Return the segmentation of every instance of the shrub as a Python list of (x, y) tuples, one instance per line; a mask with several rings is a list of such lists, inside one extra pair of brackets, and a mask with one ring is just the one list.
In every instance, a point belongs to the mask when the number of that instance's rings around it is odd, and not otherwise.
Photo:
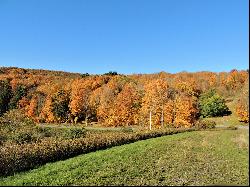
[[(27, 119), (21, 111), (17, 109), (13, 109), (5, 113), (4, 114), (1, 118), (0, 116), (0, 126), (1, 142), (3, 143), (9, 141), (11, 141), (15, 143), (19, 143), (30, 142), (30, 140), (34, 140), (35, 138), (35, 136), (33, 136), (33, 129), (35, 126), (35, 125), (31, 120)], [(32, 138), (30, 137), (31, 135), (32, 137)]]
[(33, 141), (34, 139), (34, 137), (33, 137), (31, 132), (23, 132), (19, 133), (13, 137), (13, 139), (16, 143), (20, 144), (29, 143)]
[(195, 127), (199, 129), (211, 129), (215, 128), (216, 124), (216, 122), (211, 120), (200, 120), (195, 123)]
[(55, 135), (54, 130), (50, 127), (36, 127), (36, 130), (39, 135), (41, 138), (46, 137), (56, 136)]
[(122, 127), (121, 130), (123, 132), (133, 132), (133, 128), (131, 127)]
[(232, 130), (237, 130), (239, 128), (235, 127), (237, 126), (231, 125), (227, 127), (227, 129)]
[(3, 134), (2, 136), (2, 132), (0, 132), (1, 133), (0, 136), (0, 146), (3, 145), (3, 144), (6, 140), (6, 138)]
[[(56, 139), (52, 137), (42, 139), (40, 142), (25, 144), (12, 144), (8, 143), (0, 147), (0, 175), (8, 175), (12, 174), (16, 172), (27, 170), (46, 163), (69, 158), (81, 154), (86, 153), (97, 150), (108, 148), (114, 146), (121, 145), (127, 143), (131, 143), (140, 140), (157, 137), (167, 135), (196, 130), (194, 129), (166, 129), (164, 130), (160, 130), (139, 132), (135, 133), (114, 132), (96, 133), (92, 133), (86, 132), (86, 136), (84, 138), (68, 139)], [(84, 129), (76, 129), (70, 132), (73, 134), (75, 133), (78, 134)]]
[(28, 127), (34, 126), (34, 124), (32, 120), (26, 117), (22, 110), (17, 109), (13, 109), (5, 113), (4, 114), (0, 119), (1, 128), (5, 127), (22, 128), (25, 126), (30, 126)]
[(201, 95), (199, 98), (199, 108), (201, 117), (209, 117), (222, 116), (230, 114), (229, 108), (226, 106), (225, 101), (222, 97), (215, 92), (215, 90), (211, 90), (207, 92), (202, 94)]
[(86, 130), (83, 128), (72, 128), (70, 129), (66, 129), (64, 133), (64, 136), (62, 136), (66, 138), (73, 139), (82, 137), (86, 134)]

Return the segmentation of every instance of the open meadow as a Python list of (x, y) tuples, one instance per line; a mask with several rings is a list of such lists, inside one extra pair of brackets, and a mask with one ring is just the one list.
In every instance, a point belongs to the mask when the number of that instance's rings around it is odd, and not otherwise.
[(118, 146), (105, 150), (101, 150), (54, 163), (48, 163), (45, 165), (29, 171), (23, 172), (4, 178), (0, 178), (0, 185), (73, 185), (71, 186), (79, 185), (83, 186), (92, 185), (249, 185), (249, 131), (244, 129), (239, 130), (221, 129), (215, 129), (213, 130), (187, 132), (150, 139), (136, 142), (131, 144)]

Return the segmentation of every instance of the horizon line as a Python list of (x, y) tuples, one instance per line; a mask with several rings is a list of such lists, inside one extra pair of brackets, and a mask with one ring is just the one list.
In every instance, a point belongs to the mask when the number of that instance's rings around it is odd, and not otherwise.
[(98, 75), (105, 75), (103, 74), (111, 72), (115, 72), (119, 75), (145, 75), (158, 74), (163, 72), (164, 73), (171, 74), (188, 73), (195, 73), (204, 72), (217, 73), (221, 73), (223, 72), (228, 73), (232, 71), (232, 70), (243, 71), (247, 71), (250, 69), (248, 68), (244, 69), (240, 69), (234, 68), (229, 71), (211, 71), (207, 70), (191, 71), (184, 70), (173, 73), (167, 72), (163, 70), (158, 72), (146, 73), (129, 73), (131, 74), (119, 73), (119, 72), (115, 70), (111, 70), (107, 72), (98, 74), (99, 73), (94, 74), (87, 72), (76, 72), (61, 70), (50, 69), (36, 68), (29, 68), (13, 66), (0, 66), (0, 68), (8, 68), (19, 69), (36, 70), (48, 71), (61, 72), (75, 74), (81, 74)]

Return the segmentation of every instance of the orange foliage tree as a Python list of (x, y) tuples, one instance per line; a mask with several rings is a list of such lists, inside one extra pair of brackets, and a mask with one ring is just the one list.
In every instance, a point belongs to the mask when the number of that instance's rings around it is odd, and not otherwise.
[(94, 112), (90, 102), (90, 97), (93, 91), (101, 86), (108, 81), (108, 77), (92, 77), (94, 78), (79, 79), (75, 80), (72, 84), (72, 88), (70, 102), (69, 106), (70, 110), (75, 122), (79, 121), (84, 119), (86, 124), (88, 122), (89, 118), (93, 118)]
[(236, 106), (236, 113), (239, 119), (239, 121), (241, 121), (247, 123), (249, 122), (249, 83), (250, 82), (246, 81), (245, 85), (241, 94), (240, 95), (240, 100), (239, 98)]
[[(148, 84), (146, 84), (144, 88), (145, 92), (145, 94), (142, 100), (142, 104), (141, 111), (142, 121), (146, 124), (149, 118), (150, 128), (152, 127), (150, 126), (158, 127), (163, 124), (164, 120), (164, 116), (166, 116), (165, 118), (169, 119), (171, 114), (171, 108), (170, 101), (168, 104), (167, 102), (168, 98), (168, 87), (167, 82), (161, 79), (151, 80)], [(167, 111), (169, 112), (165, 115), (163, 111)], [(165, 109), (166, 102), (168, 106)], [(151, 120), (152, 122), (154, 124), (151, 124)]]
[(60, 123), (68, 121), (70, 113), (69, 108), (69, 102), (70, 98), (69, 96), (69, 92), (62, 89), (61, 89), (56, 92), (56, 93), (52, 95), (52, 110), (53, 114), (55, 117), (57, 122)]
[(37, 114), (38, 101), (38, 97), (36, 96), (34, 96), (30, 101), (29, 105), (27, 105), (26, 110), (26, 115), (31, 118), (35, 121), (37, 122), (38, 121)]
[(98, 92), (99, 98), (97, 111), (97, 116), (98, 122), (100, 122), (104, 124), (102, 125), (106, 125), (110, 126), (114, 124), (114, 118), (113, 120), (114, 115), (113, 104), (114, 106), (115, 94), (115, 90), (111, 88), (110, 87), (105, 85), (106, 86), (103, 86), (99, 93)]
[(174, 113), (175, 117), (174, 119), (174, 123), (176, 127), (191, 127), (194, 123), (196, 120), (198, 116), (198, 110), (197, 99), (194, 98), (196, 97), (192, 97), (185, 95), (180, 95), (176, 97), (175, 102)]
[(89, 98), (91, 91), (91, 84), (83, 79), (81, 79), (74, 81), (72, 84), (71, 101), (69, 105), (71, 112), (71, 113), (74, 117), (74, 121), (77, 122), (77, 121), (85, 119), (85, 122), (87, 122), (87, 120), (90, 114), (89, 111)]
[(45, 122), (50, 123), (55, 122), (55, 117), (52, 110), (52, 99), (50, 95), (49, 94), (46, 98), (45, 103), (43, 107), (39, 116), (40, 122)]
[[(96, 121), (110, 126), (143, 124), (148, 125), (151, 112), (152, 124), (155, 127), (159, 127), (165, 124), (174, 124), (177, 126), (191, 126), (197, 117), (197, 109), (196, 107), (197, 99), (201, 93), (213, 88), (226, 98), (233, 97), (243, 91), (245, 83), (248, 81), (248, 71), (243, 71), (233, 70), (229, 72), (213, 73), (215, 72), (198, 72), (194, 73), (182, 72), (174, 74), (163, 72), (156, 74), (110, 75), (87, 75), (55, 71), (0, 67), (0, 80), (9, 80), (13, 92), (19, 85), (23, 85), (28, 92), (14, 100), (18, 102), (18, 107), (26, 110), (26, 114), (37, 121), (40, 120), (46, 122), (65, 122), (71, 120), (71, 122), (86, 121)], [(241, 121), (248, 121), (248, 110), (246, 93), (245, 95), (240, 96), (236, 111)], [(59, 94), (60, 90), (64, 90), (67, 94)]]
[(127, 84), (126, 84), (122, 90), (117, 96), (114, 102), (113, 111), (112, 122), (111, 126), (119, 126), (117, 125), (125, 126), (138, 124), (139, 120), (139, 111), (141, 106), (141, 102), (142, 94), (135, 83), (131, 82)]

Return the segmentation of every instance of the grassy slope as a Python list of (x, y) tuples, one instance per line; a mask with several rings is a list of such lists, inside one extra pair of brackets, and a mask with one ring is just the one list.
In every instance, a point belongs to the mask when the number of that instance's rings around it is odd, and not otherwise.
[(36, 169), (5, 178), (0, 178), (0, 185), (195, 185), (230, 184), (248, 184), (249, 175), (248, 156), (249, 152), (248, 147), (248, 130), (219, 130), (217, 131), (202, 131), (190, 132), (146, 140), (127, 145), (120, 146), (75, 157), (67, 160), (54, 163), (50, 163)]

